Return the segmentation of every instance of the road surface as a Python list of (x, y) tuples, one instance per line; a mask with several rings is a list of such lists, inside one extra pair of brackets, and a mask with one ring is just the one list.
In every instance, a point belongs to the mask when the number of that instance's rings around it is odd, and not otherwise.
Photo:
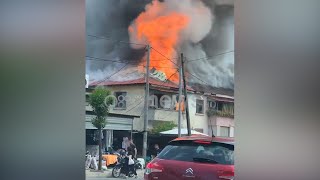
[[(120, 180), (125, 178), (119, 177), (120, 178), (105, 177), (92, 177), (88, 176), (87, 175), (86, 180)], [(131, 178), (127, 178), (127, 179), (132, 180), (143, 180), (143, 178), (144, 170), (137, 170), (138, 178), (133, 178), (135, 177)]]

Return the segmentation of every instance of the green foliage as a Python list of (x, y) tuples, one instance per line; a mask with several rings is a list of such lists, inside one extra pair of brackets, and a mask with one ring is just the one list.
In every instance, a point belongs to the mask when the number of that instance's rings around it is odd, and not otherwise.
[(96, 128), (101, 129), (99, 128), (104, 128), (106, 124), (106, 117), (108, 114), (109, 110), (109, 106), (112, 104), (113, 100), (109, 95), (111, 95), (111, 92), (108, 90), (102, 87), (98, 87), (90, 94), (89, 99), (89, 103), (93, 109), (93, 113), (94, 112), (96, 116), (93, 120), (92, 118), (92, 123)]
[(233, 105), (229, 105), (225, 104), (224, 106), (223, 104), (222, 110), (210, 109), (208, 109), (206, 113), (207, 113), (208, 117), (217, 116), (223, 117), (227, 117), (234, 118), (234, 107)]
[(152, 134), (159, 134), (160, 132), (170, 130), (176, 127), (176, 124), (172, 121), (163, 121), (165, 122), (160, 122), (156, 123), (151, 131)]

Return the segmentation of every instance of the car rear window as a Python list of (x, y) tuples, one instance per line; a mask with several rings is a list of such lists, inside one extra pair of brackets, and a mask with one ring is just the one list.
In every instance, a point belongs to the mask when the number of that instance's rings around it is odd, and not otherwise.
[(230, 165), (234, 165), (234, 145), (232, 144), (228, 144), (215, 142), (207, 144), (203, 143), (197, 143), (190, 141), (177, 141), (171, 143), (164, 148), (158, 156), (158, 158), (163, 159), (169, 160), (186, 161), (191, 162), (195, 161), (195, 158), (200, 159), (198, 158), (211, 160), (213, 161), (208, 161), (204, 163), (208, 163), (221, 164)]

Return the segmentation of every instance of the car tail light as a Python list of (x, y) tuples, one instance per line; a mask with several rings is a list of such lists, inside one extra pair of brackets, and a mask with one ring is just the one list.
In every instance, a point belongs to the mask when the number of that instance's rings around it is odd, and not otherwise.
[(219, 179), (232, 180), (234, 180), (234, 172), (232, 171), (219, 171), (218, 174)]
[(145, 174), (148, 174), (156, 172), (162, 172), (163, 170), (162, 166), (161, 166), (156, 163), (148, 163), (146, 167), (146, 168)]
[(203, 144), (211, 144), (211, 142), (209, 141), (195, 140), (194, 143)]

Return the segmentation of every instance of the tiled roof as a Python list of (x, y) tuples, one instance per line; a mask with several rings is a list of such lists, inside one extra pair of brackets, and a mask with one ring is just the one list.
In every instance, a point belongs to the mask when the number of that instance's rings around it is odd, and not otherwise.
[[(140, 85), (145, 84), (145, 78), (143, 77), (144, 78), (139, 78), (134, 80), (120, 81), (113, 81), (95, 82), (91, 83), (90, 86), (96, 86), (98, 85), (103, 86), (107, 86), (124, 85)], [(168, 80), (164, 82), (157, 80), (151, 77), (150, 76), (149, 81), (150, 85), (155, 87), (164, 88), (168, 88), (179, 89), (178, 84), (177, 84), (173, 82)], [(187, 86), (187, 88), (189, 91), (193, 91), (193, 89), (191, 87)]]

